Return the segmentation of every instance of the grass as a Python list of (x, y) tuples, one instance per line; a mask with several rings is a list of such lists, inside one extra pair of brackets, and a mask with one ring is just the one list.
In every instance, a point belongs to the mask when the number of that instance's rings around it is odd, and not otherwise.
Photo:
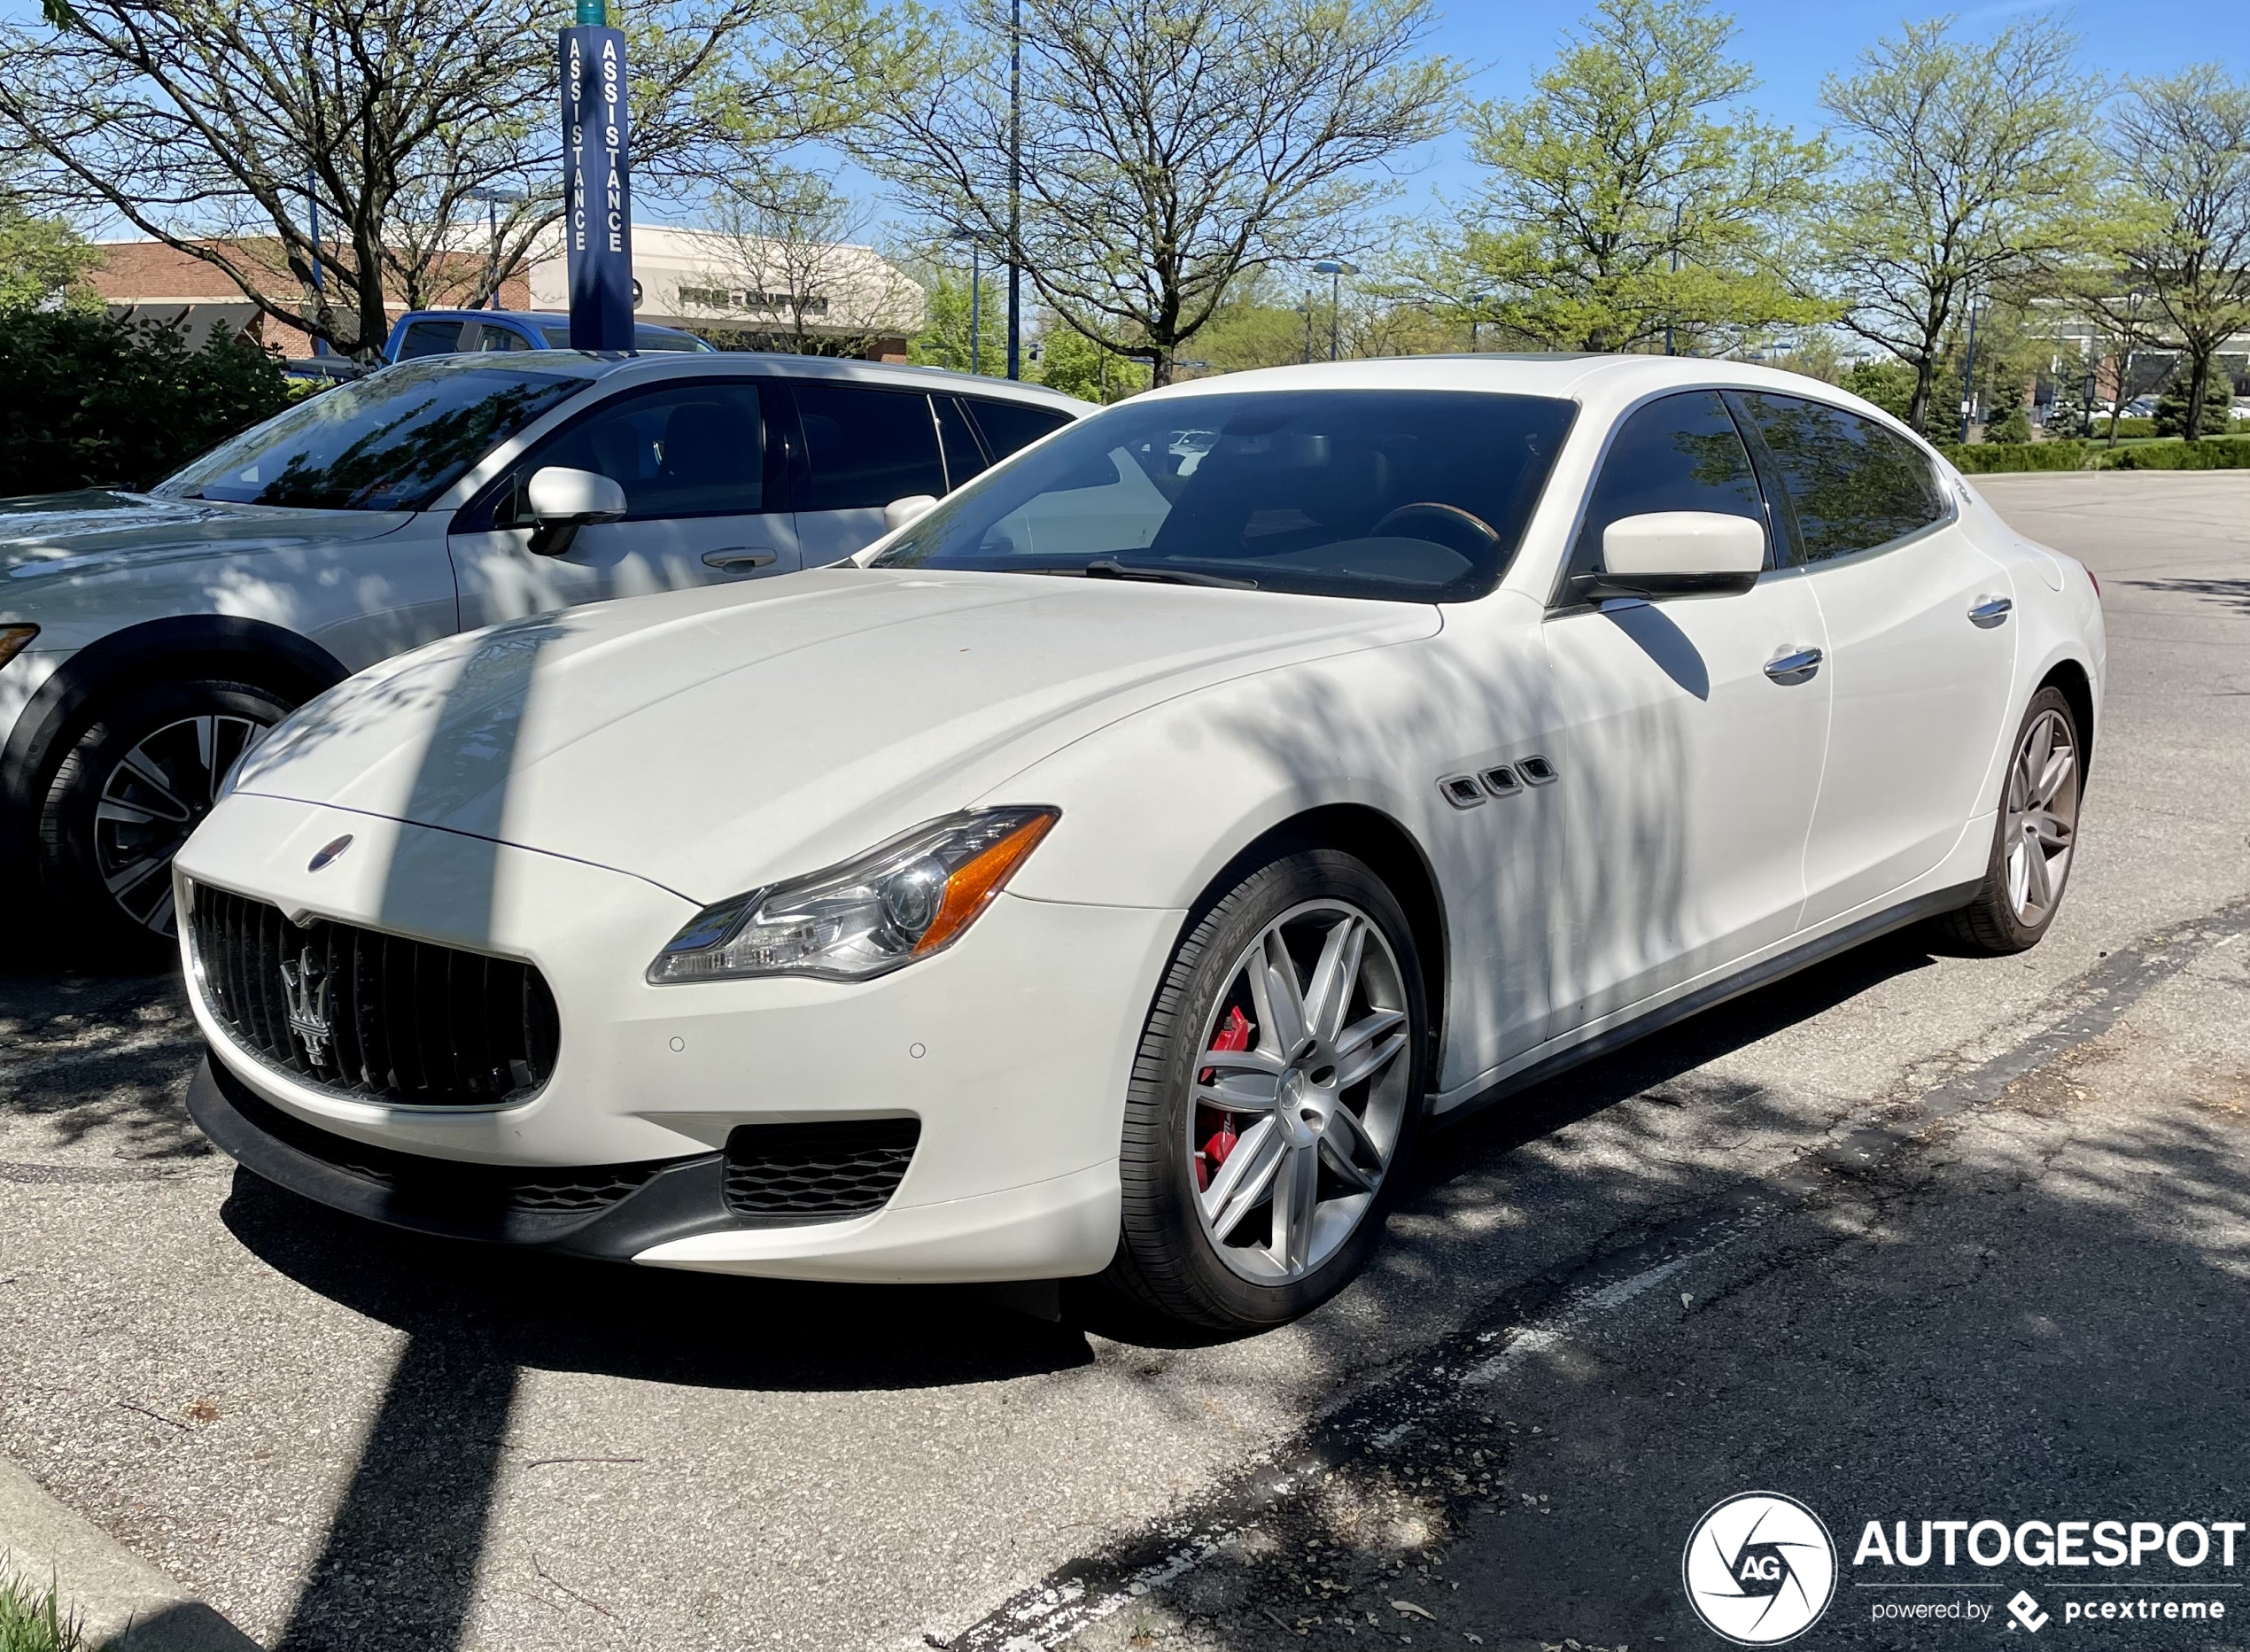
[(19, 1578), (0, 1574), (0, 1652), (88, 1652), (88, 1644), (80, 1633), (76, 1618), (61, 1615), (54, 1587), (41, 1588)]

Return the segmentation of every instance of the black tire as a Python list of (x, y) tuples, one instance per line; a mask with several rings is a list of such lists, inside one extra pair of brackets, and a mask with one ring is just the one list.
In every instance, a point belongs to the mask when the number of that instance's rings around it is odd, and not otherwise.
[[(1261, 1330), (1300, 1317), (1343, 1288), (1360, 1270), (1380, 1238), (1422, 1125), (1429, 1037), (1424, 982), (1410, 927), (1395, 896), (1363, 863), (1337, 849), (1307, 849), (1275, 859), (1228, 888), (1194, 923), (1175, 954), (1145, 1024), (1127, 1097), (1121, 1153), (1122, 1217), (1119, 1248), (1103, 1282), (1129, 1302), (1177, 1322), (1232, 1334)], [(1316, 1267), (1280, 1283), (1258, 1283), (1225, 1260), (1201, 1209), (1197, 1160), (1214, 1179), (1218, 1173), (1191, 1143), (1213, 1111), (1195, 1100), (1194, 1083), (1218, 1045), (1208, 1045), (1207, 1030), (1244, 989), (1243, 958), (1270, 927), (1308, 907), (1319, 908), (1301, 920), (1315, 933), (1327, 919), (1325, 903), (1350, 909), (1379, 933), (1387, 953), (1368, 952), (1367, 973), (1342, 1015), (1404, 1012), (1404, 1047), (1373, 1077), (1343, 1087), (1337, 1067), (1308, 1067), (1306, 1082), (1332, 1084), (1325, 1111), (1339, 1137), (1346, 1134), (1332, 1113), (1344, 1105), (1393, 1140), (1372, 1194), (1345, 1192), (1346, 1203), (1362, 1198), (1356, 1225)], [(1326, 1142), (1311, 1151), (1324, 1199), (1346, 1189), (1323, 1159)], [(1372, 997), (1379, 973), (1385, 1004)]]
[[(2048, 930), (2067, 889), (2068, 873), (2075, 861), (2075, 827), (2083, 771), (2083, 739), (2068, 699), (2051, 686), (2034, 694), (2008, 748), (1986, 873), (1972, 903), (1936, 920), (1942, 935), (1953, 949), (1971, 956), (2006, 956), (2036, 946)], [(2024, 830), (2016, 815), (2019, 766), (2036, 728), (2051, 717), (2058, 719), (2068, 740), (2071, 760), (2067, 785), (2069, 844), (2048, 897), (2024, 911), (2013, 887), (2009, 854)]]
[[(72, 948), (120, 964), (157, 964), (168, 950), (175, 930), (167, 894), (171, 858), (215, 800), (216, 788), (244, 744), (288, 714), (291, 704), (270, 689), (240, 680), (197, 678), (159, 681), (130, 687), (103, 705), (65, 752), (45, 790), (36, 847), (43, 892)], [(169, 781), (168, 787), (155, 787), (142, 777), (147, 764)], [(151, 818), (140, 824), (119, 818), (141, 804)], [(124, 809), (102, 810), (105, 795)], [(126, 760), (137, 752), (141, 762), (128, 769)]]

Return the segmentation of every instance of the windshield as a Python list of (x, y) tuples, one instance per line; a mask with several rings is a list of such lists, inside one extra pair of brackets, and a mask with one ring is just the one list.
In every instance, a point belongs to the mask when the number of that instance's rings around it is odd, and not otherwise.
[(210, 452), (152, 490), (159, 495), (240, 503), (379, 511), (418, 508), (449, 485), (499, 444), (591, 384), (589, 376), (521, 371), (497, 364), (464, 366), (438, 358), (407, 362), (323, 392)]
[(1299, 593), (1422, 601), (1464, 601), (1489, 592), (1506, 569), (1571, 423), (1575, 404), (1557, 399), (1479, 392), (1296, 389), (1131, 401), (1072, 426), (951, 497), (877, 560), (876, 565), (1171, 578)]

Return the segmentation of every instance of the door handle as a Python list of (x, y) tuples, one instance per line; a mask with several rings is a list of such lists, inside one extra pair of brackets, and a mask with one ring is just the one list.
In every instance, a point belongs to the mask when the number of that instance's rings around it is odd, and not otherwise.
[(2013, 608), (2013, 599), (2004, 596), (1982, 599), (1967, 610), (1967, 617), (1973, 624), (1987, 628), (2004, 623)]
[(772, 564), (777, 559), (777, 553), (744, 547), (735, 547), (705, 552), (701, 558), (703, 563), (716, 570), (754, 570)]
[(1776, 683), (1792, 685), (1806, 681), (1815, 675), (1824, 658), (1823, 651), (1817, 648), (1803, 648), (1778, 655), (1764, 666), (1765, 673)]

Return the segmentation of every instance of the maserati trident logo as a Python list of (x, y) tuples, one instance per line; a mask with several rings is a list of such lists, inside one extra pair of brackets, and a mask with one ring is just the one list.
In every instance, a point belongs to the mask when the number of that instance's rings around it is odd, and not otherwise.
[(284, 986), (289, 1025), (303, 1043), (308, 1062), (321, 1064), (331, 1035), (331, 981), (316, 962), (309, 945), (302, 950), (295, 966), (284, 961), (280, 967)]
[(353, 842), (354, 835), (347, 833), (338, 837), (322, 848), (308, 862), (307, 872), (320, 872), (341, 855)]

